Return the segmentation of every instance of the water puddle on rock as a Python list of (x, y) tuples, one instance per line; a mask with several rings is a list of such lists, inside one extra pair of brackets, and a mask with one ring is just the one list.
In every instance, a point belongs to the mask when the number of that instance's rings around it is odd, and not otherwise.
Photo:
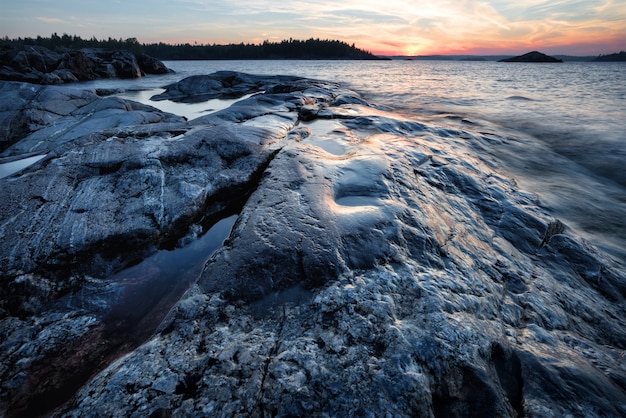
[(336, 204), (341, 206), (354, 207), (361, 207), (370, 206), (374, 207), (379, 205), (379, 199), (375, 197), (369, 196), (358, 196), (348, 196), (336, 199)]
[(62, 410), (70, 399), (85, 382), (106, 367), (116, 358), (132, 350), (150, 338), (169, 311), (197, 279), (215, 251), (221, 247), (230, 234), (238, 215), (231, 215), (218, 220), (204, 234), (200, 232), (198, 237), (186, 237), (187, 245), (170, 250), (161, 250), (137, 264), (125, 269), (106, 279), (93, 279), (78, 291), (68, 295), (55, 302), (56, 309), (95, 320), (89, 331), (62, 344), (59, 349), (38, 360), (32, 367), (29, 378), (25, 385), (39, 385), (27, 398), (28, 404), (17, 402), (15, 406), (19, 416), (47, 416), (55, 409)]
[(109, 333), (123, 334), (139, 343), (150, 336), (171, 308), (182, 296), (202, 272), (205, 265), (213, 253), (220, 247), (229, 235), (238, 215), (232, 215), (217, 222), (203, 235), (184, 247), (171, 250), (162, 250), (141, 262), (118, 273), (109, 280), (120, 286), (119, 297), (103, 320)]
[(155, 101), (149, 100), (154, 96), (163, 93), (165, 89), (151, 89), (147, 90), (138, 90), (128, 91), (115, 95), (120, 98), (139, 102), (154, 107), (162, 111), (185, 117), (190, 120), (216, 112), (221, 110), (226, 109), (235, 103), (248, 98), (257, 93), (250, 94), (234, 99), (213, 99), (196, 103), (188, 103), (176, 102), (168, 100)]
[(7, 177), (20, 171), (34, 164), (42, 159), (46, 157), (46, 155), (36, 155), (20, 159), (15, 159), (11, 161), (0, 163), (0, 179)]
[(346, 152), (346, 147), (342, 145), (335, 140), (329, 139), (315, 139), (311, 140), (307, 140), (303, 141), (303, 142), (312, 144), (322, 149), (328, 153), (337, 156), (343, 156)]
[(328, 153), (337, 156), (343, 156), (347, 151), (347, 147), (349, 139), (346, 133), (345, 127), (335, 120), (317, 119), (316, 120), (302, 123), (302, 125), (310, 129), (312, 134), (301, 142), (319, 147)]

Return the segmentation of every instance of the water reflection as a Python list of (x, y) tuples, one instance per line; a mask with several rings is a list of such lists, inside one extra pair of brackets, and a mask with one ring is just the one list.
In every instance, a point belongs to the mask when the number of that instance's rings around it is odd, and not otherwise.
[(225, 109), (237, 102), (251, 97), (254, 94), (250, 94), (234, 99), (213, 99), (197, 103), (186, 103), (167, 100), (153, 101), (149, 99), (154, 96), (163, 93), (166, 89), (148, 89), (144, 90), (127, 91), (116, 96), (124, 99), (131, 100), (150, 105), (163, 111), (185, 117), (190, 120)]
[[(491, 153), (499, 162), (499, 170), (519, 180), (526, 190), (540, 195), (549, 204), (551, 213), (570, 225), (577, 225), (596, 246), (618, 248), (612, 254), (626, 263), (626, 221), (626, 180), (622, 164), (626, 156), (626, 120), (624, 109), (626, 94), (626, 74), (621, 63), (571, 63), (555, 66), (512, 65), (508, 63), (453, 61), (270, 61), (169, 61), (164, 63), (177, 73), (129, 81), (98, 81), (98, 85), (132, 88), (153, 88), (177, 81), (188, 76), (224, 70), (240, 71), (257, 74), (286, 74), (336, 81), (361, 93), (369, 102), (385, 106), (407, 117), (444, 125), (457, 122), (437, 115), (453, 115), (460, 121), (472, 121), (477, 134), (487, 134), (502, 147), (492, 146)], [(547, 172), (530, 166), (524, 161), (539, 155), (551, 169)], [(521, 136), (530, 137), (527, 148), (509, 149), (510, 139)], [(600, 213), (611, 227), (601, 231), (597, 228), (589, 229), (587, 225), (592, 224)], [(555, 178), (565, 182), (559, 194), (552, 193)], [(603, 187), (586, 188), (592, 182)], [(473, 129), (466, 122), (460, 129)], [(563, 157), (573, 163), (565, 165)], [(594, 199), (593, 191), (600, 195)]]
[(38, 155), (20, 159), (7, 162), (3, 163), (0, 163), (0, 179), (7, 177), (20, 171), (32, 165), (46, 157), (46, 155)]
[(174, 304), (200, 275), (208, 259), (223, 243), (228, 236), (238, 216), (232, 215), (217, 222), (203, 235), (186, 246), (172, 250), (162, 250), (138, 264), (122, 271), (108, 280), (121, 286), (120, 297), (103, 320), (112, 332), (129, 332), (129, 338), (144, 339), (151, 334)]

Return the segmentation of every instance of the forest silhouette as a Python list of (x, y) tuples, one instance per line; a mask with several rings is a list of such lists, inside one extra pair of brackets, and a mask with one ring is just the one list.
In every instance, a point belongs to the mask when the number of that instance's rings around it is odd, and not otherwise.
[(128, 50), (138, 54), (142, 53), (163, 60), (188, 60), (265, 59), (381, 59), (371, 53), (344, 42), (336, 40), (323, 40), (319, 39), (297, 40), (291, 39), (278, 42), (265, 41), (260, 44), (245, 43), (233, 44), (191, 44), (187, 43), (171, 44), (161, 42), (148, 44), (139, 42), (136, 38), (119, 39), (111, 38), (99, 40), (94, 37), (85, 40), (79, 36), (64, 34), (60, 36), (54, 32), (50, 37), (22, 38), (10, 39), (6, 37), (0, 42), (5, 45), (22, 46), (41, 46), (54, 50), (92, 48), (117, 49)]

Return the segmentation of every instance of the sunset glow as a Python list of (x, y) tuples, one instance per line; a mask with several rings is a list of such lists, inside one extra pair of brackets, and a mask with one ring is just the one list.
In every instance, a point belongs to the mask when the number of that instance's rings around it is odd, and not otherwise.
[(622, 0), (580, 0), (575, 2), (535, 0), (471, 0), (409, 1), (345, 0), (341, 2), (322, 0), (313, 3), (299, 0), (268, 1), (264, 0), (236, 0), (228, 3), (209, 0), (154, 0), (100, 1), (58, 0), (53, 2), (37, 0), (8, 1), (0, 0), (0, 36), (23, 37), (48, 36), (53, 33), (76, 35), (86, 38), (123, 38), (136, 37), (140, 42), (197, 43), (258, 43), (269, 40), (321, 38), (341, 40), (380, 55), (473, 54), (505, 54), (522, 53), (535, 49), (554, 54), (591, 55), (611, 53), (626, 49), (626, 3)]

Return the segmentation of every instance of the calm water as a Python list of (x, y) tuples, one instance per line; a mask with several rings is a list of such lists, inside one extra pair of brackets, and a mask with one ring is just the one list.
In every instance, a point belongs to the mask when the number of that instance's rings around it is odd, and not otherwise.
[(129, 81), (109, 80), (94, 82), (98, 87), (120, 87), (126, 89), (155, 89), (193, 74), (206, 74), (220, 70), (232, 70), (260, 74), (287, 74), (336, 81), (360, 93), (369, 102), (386, 106), (408, 117), (441, 125), (449, 125), (475, 134), (499, 139), (488, 147), (474, 148), (479, 152), (487, 152), (498, 161), (502, 170), (515, 178), (523, 189), (537, 194), (543, 206), (573, 229), (621, 261), (626, 261), (626, 96), (626, 63), (586, 63), (536, 64), (446, 61), (169, 61), (165, 65), (175, 70), (176, 74)]

